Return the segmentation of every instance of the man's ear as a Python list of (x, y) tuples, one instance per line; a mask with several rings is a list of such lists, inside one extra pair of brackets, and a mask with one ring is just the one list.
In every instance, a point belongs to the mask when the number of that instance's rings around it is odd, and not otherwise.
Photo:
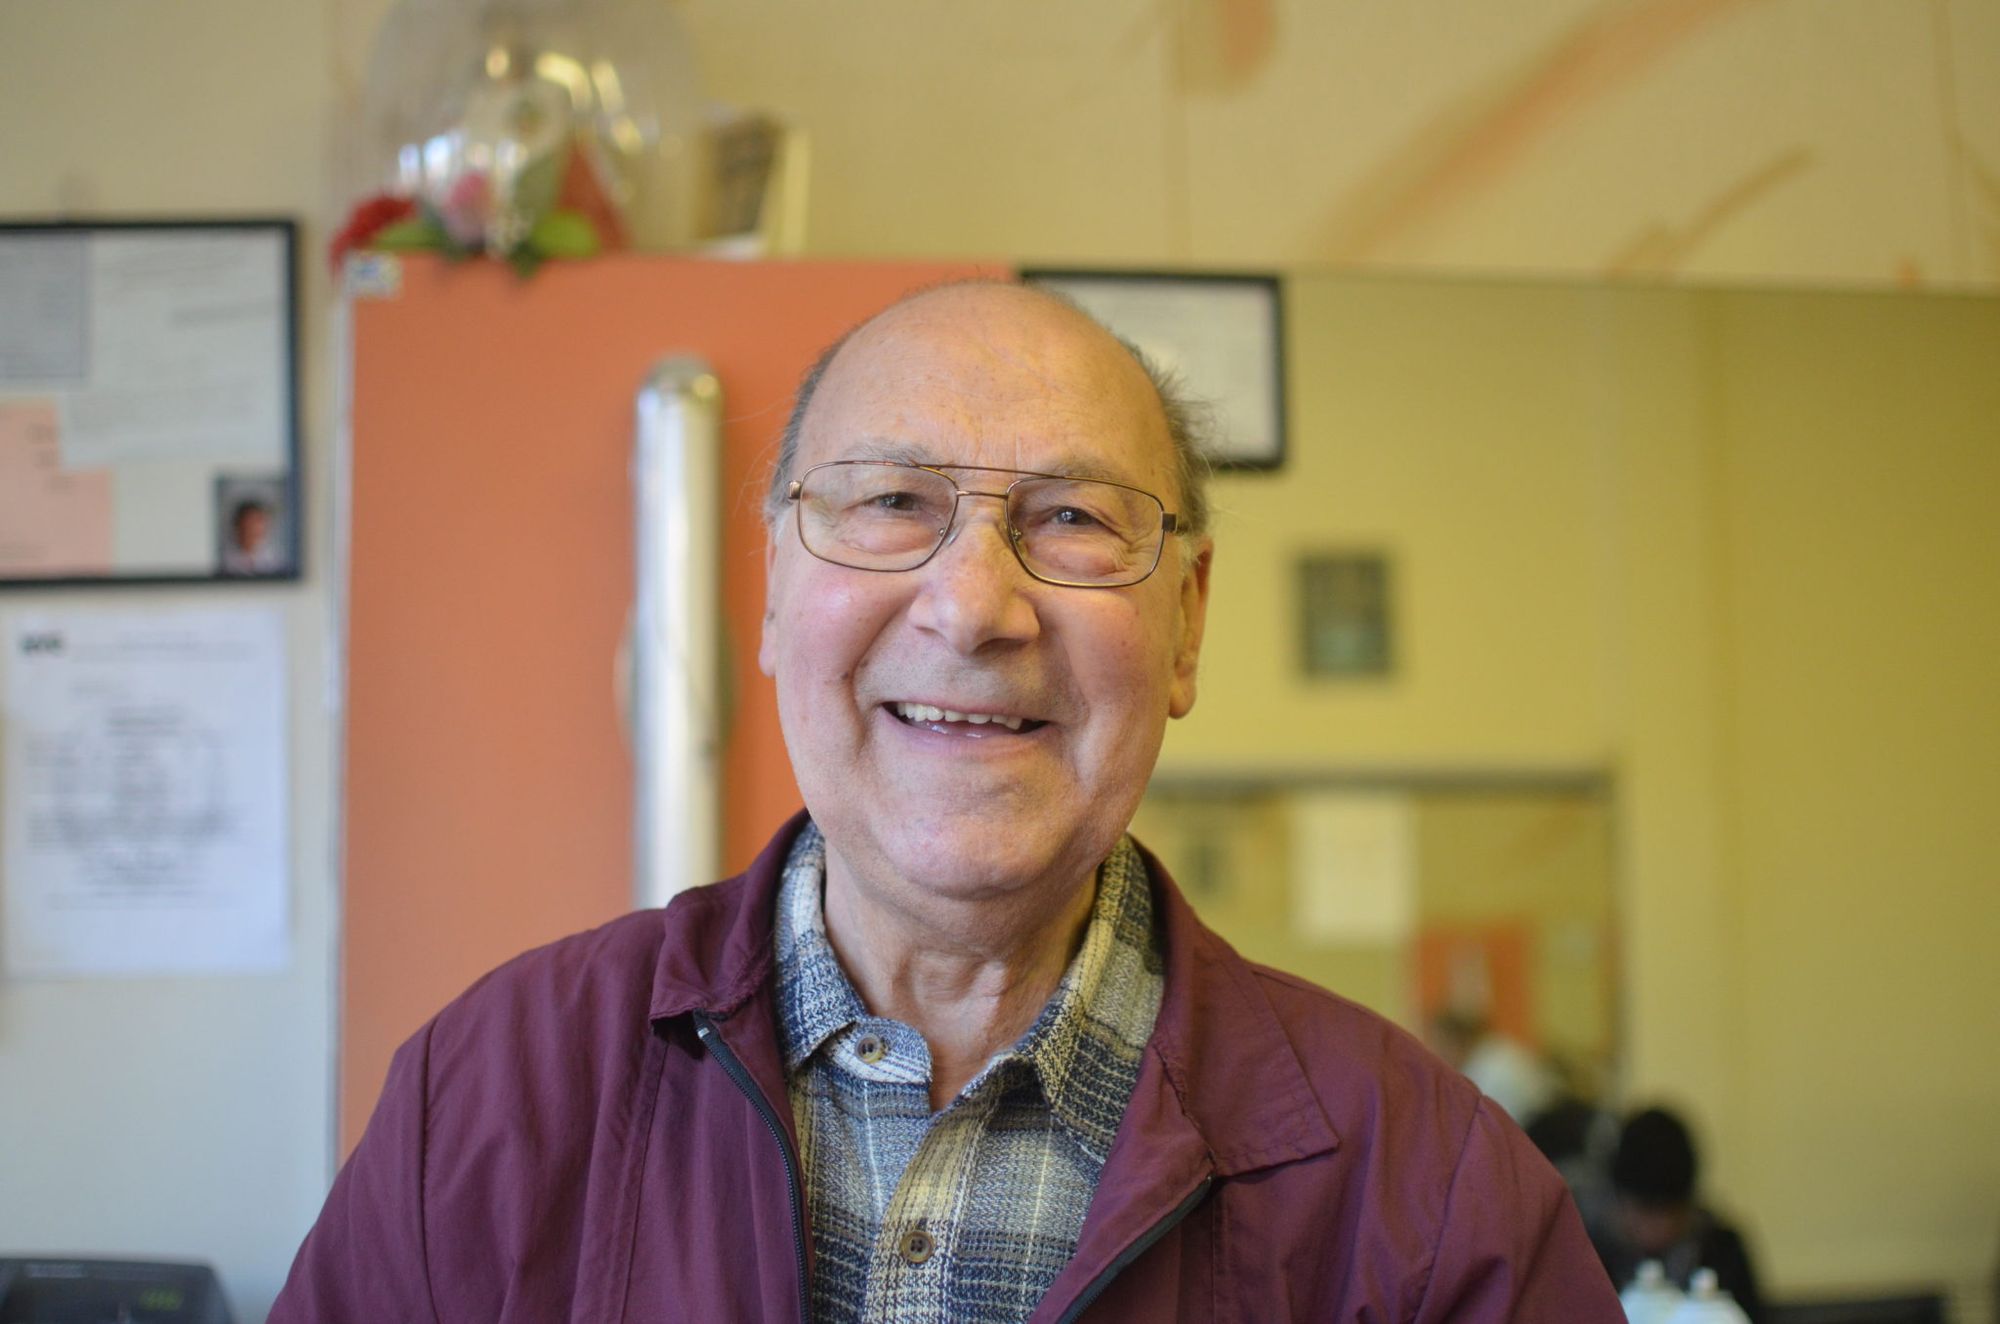
[(1194, 707), (1199, 653), (1203, 638), (1213, 550), (1212, 541), (1203, 538), (1193, 559), (1182, 572), (1179, 606), (1179, 627), (1170, 697), (1169, 715), (1174, 718), (1184, 717)]
[(758, 660), (761, 672), (768, 677), (775, 677), (777, 641), (775, 637), (776, 629), (776, 538), (767, 535), (764, 558), (766, 577), (765, 600), (766, 610), (762, 619)]

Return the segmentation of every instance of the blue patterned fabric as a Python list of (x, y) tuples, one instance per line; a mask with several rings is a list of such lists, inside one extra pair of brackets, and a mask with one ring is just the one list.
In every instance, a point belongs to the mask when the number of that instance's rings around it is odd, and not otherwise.
[(950, 1104), (933, 1116), (929, 1104), (930, 1058), (924, 1039), (908, 1025), (870, 1015), (841, 967), (825, 933), (822, 908), (826, 848), (818, 829), (808, 826), (791, 849), (777, 906), (776, 942), (779, 1033), (796, 1121), (816, 1255), (812, 1292), (814, 1324), (953, 1324), (1020, 1320), (1029, 1315), (1073, 1253), (1101, 1170), (1129, 1099), (1160, 1004), (1163, 982), (1145, 866), (1128, 838), (1099, 869), (1097, 894), (1082, 945), (1037, 1020), (1016, 1045), (991, 1059)]

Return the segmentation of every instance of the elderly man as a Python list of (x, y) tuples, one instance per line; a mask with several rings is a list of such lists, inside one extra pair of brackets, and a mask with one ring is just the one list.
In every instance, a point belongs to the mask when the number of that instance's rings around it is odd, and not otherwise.
[(1162, 869), (1125, 836), (1170, 719), (1193, 707), (1212, 555), (1184, 417), (1132, 353), (1074, 308), (1023, 286), (973, 283), (920, 293), (865, 323), (825, 356), (801, 389), (774, 484), (762, 668), (775, 678), (784, 733), (807, 808), (743, 876), (525, 956), (476, 985), (400, 1050), (379, 1107), (271, 1315), (272, 1321), (1000, 1321), (1616, 1321), (1623, 1316), (1558, 1180), (1517, 1131), (1469, 1085), (1383, 1020), (1300, 981), (1246, 964), (1195, 919)]

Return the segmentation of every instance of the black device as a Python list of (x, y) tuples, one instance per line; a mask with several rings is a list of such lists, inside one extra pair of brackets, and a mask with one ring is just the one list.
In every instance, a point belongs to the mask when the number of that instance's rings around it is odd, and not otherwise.
[(1773, 1305), (1766, 1311), (1771, 1324), (1946, 1324), (1945, 1298), (1940, 1292), (1875, 1298), (1797, 1302)]
[(235, 1324), (215, 1271), (205, 1264), (40, 1257), (36, 1258), (0, 1258), (0, 1324)]

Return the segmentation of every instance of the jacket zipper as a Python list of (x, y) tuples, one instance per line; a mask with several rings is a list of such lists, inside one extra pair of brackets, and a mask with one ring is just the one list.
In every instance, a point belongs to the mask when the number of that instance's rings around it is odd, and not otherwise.
[(1058, 1320), (1058, 1324), (1073, 1324), (1109, 1285), (1114, 1278), (1182, 1221), (1205, 1197), (1212, 1185), (1212, 1178), (1204, 1178), (1184, 1200), (1117, 1257), (1087, 1287)]
[(798, 1277), (801, 1324), (810, 1324), (811, 1314), (801, 1188), (796, 1165), (782, 1123), (743, 1065), (724, 1041), (707, 1014), (697, 1011), (694, 1015), (698, 1036), (740, 1091), (758, 1112), (777, 1145), (783, 1160), (791, 1211), (791, 1225)]

